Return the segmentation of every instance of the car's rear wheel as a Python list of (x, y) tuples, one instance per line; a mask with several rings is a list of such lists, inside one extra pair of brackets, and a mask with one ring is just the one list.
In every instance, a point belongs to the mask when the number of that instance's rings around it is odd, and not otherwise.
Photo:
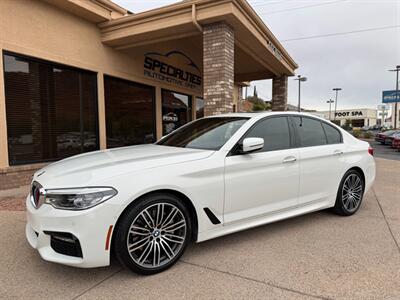
[(116, 255), (120, 262), (127, 267), (137, 273), (148, 275), (158, 273), (163, 271), (174, 265), (184, 251), (190, 240), (191, 232), (191, 226), (190, 215), (187, 209), (180, 199), (171, 194), (153, 194), (141, 199), (126, 212), (124, 214), (119, 222), (116, 230), (113, 244)]
[(362, 176), (358, 171), (354, 170), (349, 170), (344, 176), (339, 187), (338, 191), (335, 205), (333, 209), (335, 213), (344, 216), (349, 216), (354, 214), (360, 207), (363, 198), (365, 186), (364, 180)]

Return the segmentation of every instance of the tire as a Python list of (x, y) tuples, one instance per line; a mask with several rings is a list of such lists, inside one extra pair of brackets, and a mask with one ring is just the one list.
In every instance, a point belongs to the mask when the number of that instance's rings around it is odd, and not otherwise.
[(365, 187), (365, 183), (362, 175), (358, 171), (354, 170), (350, 170), (345, 173), (339, 187), (337, 194), (336, 201), (333, 211), (337, 214), (343, 216), (350, 216), (357, 212), (361, 205), (364, 193)]
[(160, 194), (148, 195), (141, 199), (126, 211), (122, 216), (117, 226), (113, 243), (115, 254), (120, 263), (136, 273), (147, 275), (155, 274), (163, 271), (174, 265), (184, 252), (192, 236), (192, 226), (189, 211), (181, 200), (172, 194)]

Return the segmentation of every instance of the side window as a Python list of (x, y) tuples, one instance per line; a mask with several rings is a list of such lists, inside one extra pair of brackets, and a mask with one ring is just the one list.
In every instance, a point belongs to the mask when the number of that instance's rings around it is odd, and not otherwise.
[(322, 121), (322, 125), (325, 132), (327, 138), (328, 144), (338, 144), (342, 142), (341, 133), (335, 128), (334, 127), (323, 122)]
[(300, 142), (300, 147), (306, 147), (323, 145), (327, 144), (326, 136), (320, 121), (311, 118), (303, 117), (293, 117), (294, 122), (297, 130), (299, 134)]
[(271, 151), (286, 149), (290, 148), (290, 139), (289, 126), (288, 121), (286, 117), (272, 117), (258, 122), (246, 135), (245, 137), (259, 137), (264, 139), (264, 149), (263, 147), (262, 152)]

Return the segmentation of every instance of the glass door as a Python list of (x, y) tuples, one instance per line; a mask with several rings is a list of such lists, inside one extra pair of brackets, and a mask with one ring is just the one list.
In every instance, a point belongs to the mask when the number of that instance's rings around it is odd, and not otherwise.
[(181, 126), (192, 120), (192, 97), (188, 95), (167, 90), (162, 90), (162, 113), (163, 135), (168, 134), (175, 130)]

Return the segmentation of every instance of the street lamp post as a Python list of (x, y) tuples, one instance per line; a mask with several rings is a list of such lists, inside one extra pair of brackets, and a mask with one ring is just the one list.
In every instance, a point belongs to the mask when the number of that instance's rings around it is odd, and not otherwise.
[(298, 75), (296, 79), (294, 80), (298, 80), (299, 84), (298, 85), (298, 112), (302, 111), (301, 110), (301, 82), (303, 82), (307, 81), (307, 78), (305, 77), (300, 76), (302, 75)]
[(338, 92), (343, 89), (339, 88), (333, 88), (333, 91), (335, 91), (335, 103), (334, 116), (334, 120), (336, 120), (337, 103), (338, 96)]
[(329, 121), (331, 121), (331, 105), (334, 101), (331, 99), (326, 102), (329, 104)]
[(391, 70), (388, 71), (395, 72), (396, 72), (396, 99), (395, 106), (394, 123), (394, 127), (396, 130), (397, 126), (397, 121), (398, 115), (397, 117), (398, 111), (399, 93), (399, 77), (400, 65), (397, 65), (396, 68), (397, 69)]
[(384, 103), (383, 105), (378, 105), (378, 109), (381, 113), (381, 126), (384, 126), (386, 115), (387, 117), (387, 111), (386, 113), (387, 107)]

